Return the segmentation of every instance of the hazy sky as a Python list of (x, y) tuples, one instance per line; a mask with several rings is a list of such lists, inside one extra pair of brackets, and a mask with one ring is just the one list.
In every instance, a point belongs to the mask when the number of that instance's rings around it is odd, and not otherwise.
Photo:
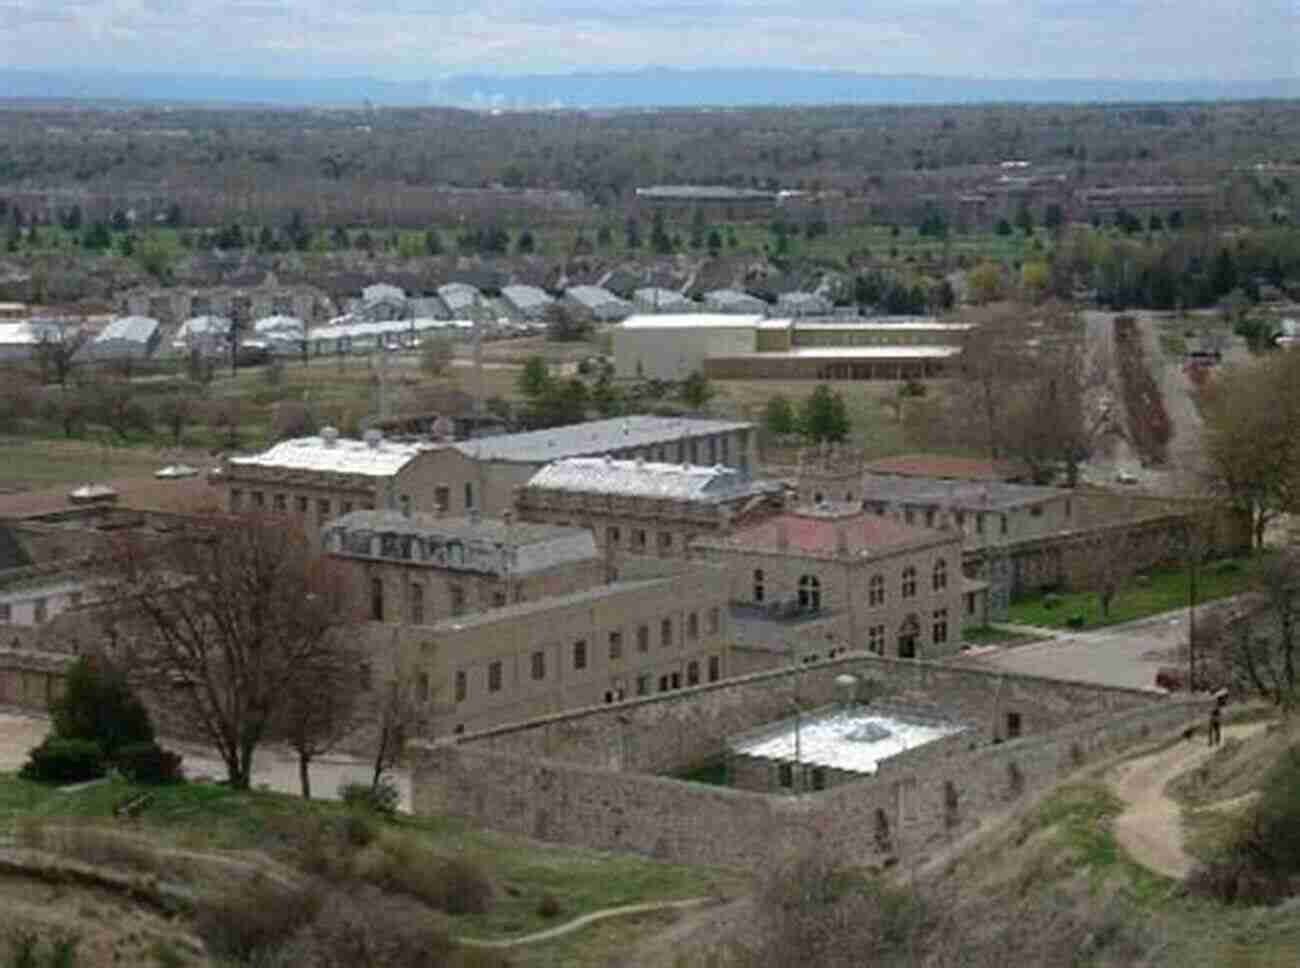
[(0, 66), (176, 71), (290, 77), (360, 72), (393, 79), (425, 78), (460, 72), (512, 73), (665, 66), (782, 66), (998, 77), (1103, 77), (1133, 79), (1261, 79), (1300, 76), (1300, 0), (604, 0), (148, 0), (0, 0)]

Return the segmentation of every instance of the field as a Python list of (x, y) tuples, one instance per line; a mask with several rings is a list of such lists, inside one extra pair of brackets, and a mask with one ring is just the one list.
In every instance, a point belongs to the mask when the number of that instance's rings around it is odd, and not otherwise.
[[(1036, 595), (1011, 602), (1008, 623), (1062, 629), (1073, 627), (1098, 628), (1139, 619), (1188, 606), (1189, 600), (1189, 576), (1186, 569), (1152, 570), (1142, 579), (1128, 583), (1114, 596), (1107, 616), (1102, 617), (1099, 596), (1094, 592), (1074, 592), (1052, 595)], [(1254, 581), (1258, 559), (1227, 559), (1202, 567), (1198, 579), (1198, 604), (1239, 594), (1248, 590)], [(1073, 616), (1083, 616), (1082, 626), (1068, 624)]]

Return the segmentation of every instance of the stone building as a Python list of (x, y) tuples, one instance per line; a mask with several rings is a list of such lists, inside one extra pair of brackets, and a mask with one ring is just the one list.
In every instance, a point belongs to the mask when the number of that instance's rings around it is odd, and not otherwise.
[(613, 553), (683, 557), (694, 538), (721, 534), (739, 518), (781, 509), (784, 486), (776, 481), (755, 481), (744, 471), (736, 468), (615, 459), (604, 457), (558, 460), (542, 468), (516, 494), (515, 508), (522, 519), (590, 527), (600, 548)]
[(323, 550), (345, 566), (350, 585), (362, 599), (362, 613), (375, 623), (425, 625), (446, 618), (582, 590), (602, 583), (606, 571), (589, 530), (482, 517), (448, 518), (429, 513), (407, 513), (385, 510), (359, 510), (335, 518), (323, 529)]
[(471, 731), (545, 715), (671, 691), (717, 681), (730, 674), (727, 655), (728, 625), (724, 588), (716, 569), (705, 565), (644, 559), (628, 561), (615, 579), (581, 590), (419, 625), (390, 628), (375, 622), (361, 631), (375, 642), (370, 652), (376, 663), (391, 661), (413, 686), (423, 734), (436, 736), (466, 730)]
[(408, 509), (464, 516), (473, 511), (496, 517), (513, 508), (516, 488), (527, 483), (539, 469), (552, 461), (587, 455), (732, 466), (746, 470), (756, 464), (755, 428), (750, 422), (631, 416), (524, 433), (496, 435), (447, 445), (394, 443), (372, 429), (363, 440), (343, 438), (328, 427), (319, 436), (283, 441), (260, 455), (228, 459), (223, 470), (227, 509), (292, 513), (321, 527), (333, 516), (361, 509)]
[(982, 622), (984, 585), (962, 577), (961, 539), (957, 532), (921, 529), (885, 517), (863, 513), (859, 504), (824, 505), (782, 513), (723, 537), (696, 540), (693, 547), (701, 557), (725, 565), (736, 647), (748, 655), (748, 668), (761, 668), (797, 655), (821, 658), (851, 648), (905, 658), (946, 656), (959, 650), (963, 623)]

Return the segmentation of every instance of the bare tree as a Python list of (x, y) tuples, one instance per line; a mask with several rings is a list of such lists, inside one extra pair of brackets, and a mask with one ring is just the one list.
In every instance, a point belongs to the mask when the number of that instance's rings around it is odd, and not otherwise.
[(1230, 626), (1225, 647), (1235, 677), (1258, 695), (1287, 710), (1294, 706), (1297, 696), (1296, 663), (1296, 639), (1300, 624), (1300, 553), (1288, 548), (1261, 564), (1256, 588), (1255, 609), (1247, 616), (1239, 618)]
[(310, 765), (312, 761), (333, 749), (355, 725), (361, 688), (360, 669), (362, 661), (360, 653), (336, 630), (333, 634), (337, 640), (331, 648), (322, 648), (308, 658), (288, 683), (283, 705), (277, 724), (276, 733), (298, 756), (302, 797), (311, 799)]
[(163, 544), (129, 536), (117, 544), (107, 579), (115, 638), (128, 666), (166, 713), (207, 740), (224, 761), (231, 786), (248, 788), (256, 749), (272, 737), (293, 696), (303, 670), (337, 667), (341, 637), (331, 634), (349, 618), (340, 574), (315, 552), (304, 534), (290, 523), (274, 518), (233, 520), (214, 518)]
[(195, 419), (197, 408), (194, 397), (183, 387), (178, 387), (175, 391), (169, 394), (160, 401), (156, 413), (157, 417), (170, 431), (174, 444), (179, 445), (185, 430)]
[(400, 673), (384, 685), (384, 693), (377, 710), (377, 724), (375, 754), (373, 762), (372, 789), (377, 789), (387, 773), (398, 765), (406, 744), (418, 724), (418, 709), (412, 684)]

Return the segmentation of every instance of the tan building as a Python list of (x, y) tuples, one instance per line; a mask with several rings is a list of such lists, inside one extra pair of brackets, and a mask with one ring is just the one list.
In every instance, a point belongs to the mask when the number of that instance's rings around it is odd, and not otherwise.
[(361, 613), (374, 623), (428, 625), (443, 619), (586, 589), (604, 582), (606, 571), (589, 530), (478, 517), (446, 518), (434, 514), (362, 509), (336, 518), (322, 531), (323, 550), (348, 568), (351, 586), (362, 598)]
[(730, 421), (632, 416), (525, 433), (498, 435), (447, 445), (395, 443), (373, 429), (361, 440), (344, 438), (328, 427), (318, 436), (284, 441), (255, 456), (229, 458), (223, 468), (226, 507), (231, 511), (284, 512), (319, 528), (334, 516), (361, 509), (412, 509), (464, 516), (472, 511), (498, 516), (514, 507), (515, 491), (548, 463), (565, 458), (595, 456), (733, 466), (746, 470), (756, 464), (756, 440), (754, 424)]
[(563, 711), (660, 693), (716, 681), (730, 674), (728, 655), (729, 631), (725, 587), (715, 567), (696, 563), (644, 559), (627, 561), (616, 579), (582, 590), (422, 624), (367, 623), (359, 629), (372, 661), (366, 677), (381, 682), (398, 671), (410, 685), (422, 733), (434, 736), (481, 729)]
[(541, 469), (517, 492), (515, 506), (522, 519), (590, 527), (601, 549), (623, 554), (683, 557), (693, 539), (726, 532), (737, 519), (781, 509), (785, 485), (774, 481), (755, 481), (743, 470), (719, 465), (705, 466), (598, 457), (559, 460)]
[(885, 656), (933, 658), (958, 651), (963, 623), (982, 621), (984, 585), (963, 579), (960, 536), (955, 532), (915, 528), (886, 517), (862, 513), (860, 505), (827, 505), (780, 514), (724, 537), (698, 540), (693, 547), (702, 557), (723, 564), (728, 574), (733, 633), (738, 648), (749, 651), (754, 665), (778, 655), (824, 658), (842, 649), (867, 649)]

